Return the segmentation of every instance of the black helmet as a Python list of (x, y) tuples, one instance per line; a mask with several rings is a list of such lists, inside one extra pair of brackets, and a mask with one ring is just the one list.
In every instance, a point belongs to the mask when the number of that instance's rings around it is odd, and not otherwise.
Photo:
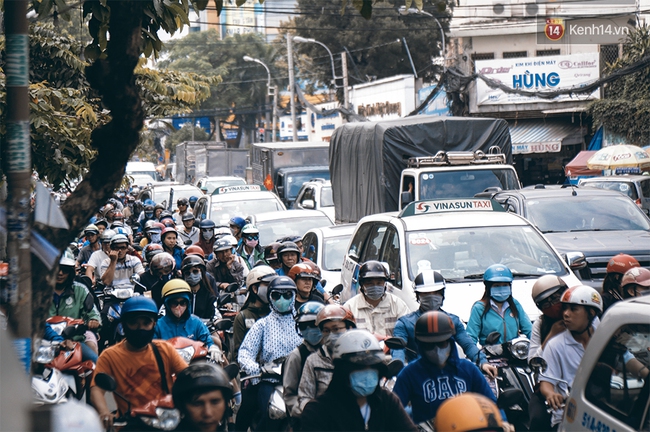
[(273, 291), (290, 291), (297, 292), (297, 288), (295, 283), (290, 277), (286, 276), (276, 276), (278, 277), (273, 277), (268, 286), (267, 290), (268, 296)]
[(226, 239), (220, 239), (215, 242), (215, 243), (213, 247), (213, 251), (216, 252), (220, 251), (231, 250), (232, 246), (230, 242)]
[(161, 204), (159, 203), (154, 206), (154, 210), (159, 210), (157, 209), (163, 210), (166, 208)]
[(179, 206), (183, 205), (188, 206), (189, 204), (189, 200), (186, 198), (182, 197), (177, 200), (177, 206)]
[(147, 212), (153, 212), (154, 210), (154, 206), (149, 204), (144, 206), (144, 211)]
[(233, 392), (229, 378), (222, 368), (216, 365), (208, 363), (199, 363), (193, 364), (177, 374), (176, 379), (172, 388), (172, 396), (174, 404), (177, 408), (181, 408), (189, 399), (189, 395), (199, 392), (206, 392), (220, 389), (227, 405), (232, 396)]
[(182, 216), (182, 221), (186, 221), (190, 220), (194, 221), (195, 219), (194, 215), (190, 212), (185, 212)]
[(203, 219), (199, 224), (199, 228), (202, 229), (214, 229), (215, 227), (215, 222), (209, 219)]
[(165, 218), (168, 218), (173, 219), (173, 217), (172, 213), (167, 210), (163, 210), (160, 215), (159, 217), (159, 221), (161, 221)]
[(297, 245), (293, 242), (283, 242), (279, 248), (278, 247), (277, 254), (278, 258), (279, 258), (285, 253), (290, 252), (294, 252), (300, 254), (300, 251)]
[(182, 272), (185, 273), (185, 271), (194, 267), (199, 266), (205, 271), (206, 267), (205, 262), (200, 256), (194, 255), (188, 255), (182, 260), (181, 267)]
[(371, 260), (362, 264), (359, 270), (359, 274), (358, 278), (361, 285), (363, 285), (365, 279), (374, 278), (381, 278), (385, 280), (389, 279), (388, 273), (385, 267), (381, 262), (375, 260)]
[(431, 311), (425, 313), (416, 321), (415, 328), (415, 337), (418, 342), (429, 343), (441, 342), (450, 338), (456, 334), (455, 327), (450, 317), (442, 311)]

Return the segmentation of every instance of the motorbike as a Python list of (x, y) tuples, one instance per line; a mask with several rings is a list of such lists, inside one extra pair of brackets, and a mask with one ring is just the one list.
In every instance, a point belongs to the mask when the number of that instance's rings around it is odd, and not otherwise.
[[(271, 396), (267, 407), (269, 419), (274, 420), (281, 421), (282, 425), (278, 430), (285, 430), (288, 425), (289, 418), (287, 412), (283, 396), (282, 372), (282, 368), (285, 358), (281, 358), (269, 363), (262, 365), (260, 374), (241, 377), (242, 388), (245, 382), (254, 379), (267, 379), (277, 383)], [(253, 431), (257, 429), (261, 413), (252, 422), (250, 429)]]
[(101, 313), (102, 321), (102, 328), (100, 332), (100, 342), (99, 347), (100, 351), (124, 339), (124, 332), (120, 320), (122, 307), (125, 301), (136, 295), (134, 288), (134, 283), (140, 280), (134, 276), (131, 280), (133, 284), (122, 284), (109, 287), (101, 286), (103, 287), (98, 295), (102, 305)]
[[(232, 357), (236, 354), (232, 352), (233, 345), (233, 332), (232, 325), (236, 317), (240, 310), (240, 306), (238, 302), (238, 297), (242, 290), (241, 285), (236, 283), (232, 283), (226, 288), (225, 293), (220, 296), (217, 302), (217, 309), (223, 318), (214, 323), (215, 329), (221, 339), (222, 347), (228, 361), (232, 362), (237, 360)], [(213, 331), (209, 328), (211, 333)]]
[(176, 350), (178, 353), (188, 365), (196, 362), (208, 360), (208, 350), (205, 344), (201, 341), (197, 341), (181, 336), (180, 336), (169, 339), (168, 341)]
[[(56, 404), (66, 402), (68, 397), (73, 397), (80, 400), (89, 394), (89, 387), (96, 365), (90, 360), (82, 361), (82, 354), (80, 342), (75, 342), (72, 350), (64, 350), (58, 342), (42, 341), (34, 357), (34, 375), (32, 379), (32, 389), (34, 390), (35, 404)], [(56, 333), (69, 340), (76, 336), (83, 335), (87, 328), (83, 320), (66, 317), (54, 316), (47, 320)]]

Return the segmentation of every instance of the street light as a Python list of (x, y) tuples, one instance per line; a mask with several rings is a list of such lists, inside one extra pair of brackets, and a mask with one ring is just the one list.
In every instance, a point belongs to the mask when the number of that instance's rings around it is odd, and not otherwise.
[(268, 77), (267, 84), (267, 96), (273, 96), (273, 104), (272, 115), (273, 119), (272, 132), (272, 141), (276, 140), (277, 114), (276, 108), (277, 106), (277, 89), (275, 86), (271, 86), (271, 74), (269, 69), (267, 65), (259, 59), (250, 57), (246, 55), (243, 58), (244, 61), (249, 62), (253, 62), (257, 63), (261, 65), (266, 69)]
[(293, 39), (295, 42), (304, 43), (314, 43), (318, 44), (326, 49), (330, 57), (333, 77), (333, 82), (336, 88), (336, 79), (341, 78), (336, 76), (334, 60), (333, 55), (329, 48), (324, 44), (312, 38), (305, 38), (298, 36), (294, 36)]
[(445, 34), (443, 30), (442, 26), (439, 20), (433, 15), (423, 10), (421, 11), (416, 8), (406, 8), (404, 5), (399, 7), (398, 11), (400, 15), (406, 16), (411, 14), (416, 15), (420, 14), (434, 19), (438, 26), (440, 31), (442, 42), (443, 66), (443, 72), (447, 71), (446, 70), (446, 49)]

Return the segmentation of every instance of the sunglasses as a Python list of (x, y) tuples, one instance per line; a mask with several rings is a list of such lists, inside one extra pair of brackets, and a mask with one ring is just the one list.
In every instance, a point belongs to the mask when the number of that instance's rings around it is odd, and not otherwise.
[(292, 292), (281, 292), (275, 291), (270, 294), (270, 298), (275, 301), (280, 300), (281, 297), (285, 298), (283, 299), (289, 300), (294, 297)]
[(558, 303), (561, 299), (562, 293), (564, 292), (557, 292), (542, 301), (538, 303), (538, 308), (541, 309), (545, 309), (550, 307)]
[(251, 240), (259, 240), (259, 236), (257, 235), (252, 235), (254, 236), (248, 235), (250, 236), (245, 236), (246, 239)]
[(187, 300), (173, 300), (175, 301), (170, 301), (169, 304), (170, 307), (173, 308), (180, 306), (187, 306), (188, 304)]
[(117, 251), (126, 250), (129, 248), (126, 246), (120, 246), (118, 247), (112, 247), (113, 250), (119, 250)]

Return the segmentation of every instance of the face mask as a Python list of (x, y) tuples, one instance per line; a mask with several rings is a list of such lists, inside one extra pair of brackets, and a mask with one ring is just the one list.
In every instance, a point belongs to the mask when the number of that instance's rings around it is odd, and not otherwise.
[(491, 298), (498, 302), (505, 302), (511, 295), (511, 286), (496, 286), (491, 288)]
[(185, 281), (191, 286), (194, 286), (199, 284), (202, 278), (202, 274), (200, 273), (196, 274), (192, 273), (184, 277)]
[(276, 310), (281, 314), (285, 314), (291, 311), (291, 307), (293, 302), (293, 298), (287, 299), (286, 298), (282, 297), (276, 301), (273, 301), (273, 304)]
[(145, 217), (149, 219), (153, 218), (153, 212), (145, 212)]
[(378, 285), (374, 286), (368, 286), (364, 287), (365, 293), (365, 294), (370, 300), (375, 301), (380, 299), (383, 295), (385, 290), (385, 286), (383, 285)]
[(420, 298), (420, 310), (424, 312), (431, 311), (435, 311), (439, 310), (443, 302), (443, 297), (438, 295), (428, 295)]
[(542, 313), (546, 316), (554, 320), (558, 320), (562, 318), (562, 303), (558, 303), (552, 306), (542, 310)]
[(247, 239), (246, 238), (245, 243), (248, 247), (255, 248), (258, 244), (258, 240), (251, 240)]
[(257, 295), (261, 301), (265, 304), (268, 304), (267, 291), (268, 286), (266, 285), (262, 285), (262, 284), (258, 286), (258, 290)]
[(154, 332), (155, 327), (150, 330), (146, 330), (142, 329), (133, 330), (129, 329), (127, 325), (123, 325), (125, 337), (128, 343), (135, 348), (138, 349), (142, 348), (151, 342), (153, 338)]
[[(451, 346), (449, 345), (445, 348), (440, 348), (436, 347), (431, 350), (427, 350), (424, 352), (424, 356), (427, 360), (436, 365), (440, 368), (445, 364), (450, 354)], [(449, 343), (451, 344), (451, 340)]]
[(208, 241), (214, 236), (213, 231), (209, 230), (210, 231), (202, 231), (202, 233), (201, 233), (204, 240)]
[(161, 243), (161, 234), (159, 233), (153, 233), (151, 237), (152, 241), (152, 243)]
[(357, 397), (365, 397), (371, 395), (375, 390), (379, 382), (378, 370), (374, 369), (366, 369), (364, 370), (351, 372), (349, 378), (351, 390)]
[(322, 338), (322, 334), (319, 328), (309, 327), (301, 332), (304, 340), (311, 345), (315, 346), (319, 344)]

